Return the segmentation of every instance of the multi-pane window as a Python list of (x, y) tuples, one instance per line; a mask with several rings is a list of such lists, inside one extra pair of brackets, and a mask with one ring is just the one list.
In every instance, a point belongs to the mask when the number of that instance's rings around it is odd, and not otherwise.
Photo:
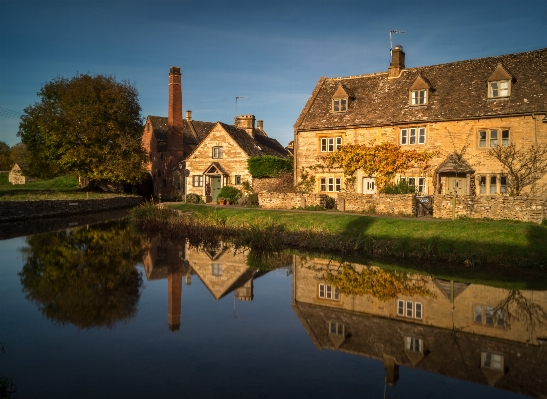
[(235, 175), (234, 178), (234, 184), (236, 185), (240, 185), (241, 183), (241, 175)]
[(342, 136), (339, 136), (335, 137), (321, 138), (321, 152), (333, 152), (337, 150), (341, 147), (342, 143)]
[(419, 319), (422, 319), (422, 304), (418, 302), (399, 300), (397, 302), (397, 315), (403, 317)]
[(497, 190), (497, 176), (490, 176), (490, 194), (496, 194)]
[(215, 276), (222, 276), (222, 264), (218, 263), (212, 263), (212, 275)]
[(414, 90), (416, 91), (411, 91), (411, 105), (423, 105), (427, 103), (427, 90)]
[(223, 157), (223, 147), (219, 146), (215, 146), (212, 150), (212, 158), (215, 159), (222, 159)]
[(326, 191), (333, 192), (337, 192), (341, 191), (341, 178), (336, 178), (330, 177), (332, 178), (321, 178), (320, 181), (320, 191), (324, 192)]
[(509, 80), (502, 80), (504, 81), (499, 81), (489, 82), (489, 97), (491, 98), (508, 97), (510, 94), (510, 89)]
[(482, 367), (498, 371), (503, 371), (503, 363), (504, 357), (500, 354), (493, 353), (487, 352), (482, 352), (481, 357), (481, 363)]
[(480, 194), (486, 194), (486, 176), (479, 176), (479, 180)]
[(340, 323), (333, 322), (329, 322), (329, 333), (330, 335), (339, 336), (344, 336), (344, 325)]
[(414, 187), (415, 191), (419, 194), (425, 194), (426, 192), (426, 178), (424, 177), (400, 177), (400, 181), (406, 181), (408, 185)]
[(401, 145), (406, 145), (425, 144), (426, 140), (426, 127), (420, 127), (418, 128), (409, 128), (401, 129), (401, 137), (400, 141)]
[(423, 352), (423, 343), (422, 339), (411, 337), (405, 337), (405, 348), (407, 351), (416, 352)]
[(203, 175), (193, 175), (192, 178), (192, 183), (193, 187), (202, 187), (203, 185)]
[(337, 301), (341, 300), (340, 299), (339, 289), (336, 287), (331, 286), (333, 285), (323, 284), (319, 284), (318, 289), (318, 294), (319, 298), (332, 300)]
[(484, 129), (479, 130), (478, 143), (479, 148), (493, 148), (499, 145), (504, 146), (509, 146), (510, 140), (510, 134), (509, 129)]
[(500, 194), (506, 194), (507, 192), (507, 177), (505, 176), (500, 176)]
[(347, 98), (339, 98), (337, 99), (333, 99), (333, 111), (336, 112), (346, 112), (347, 110), (347, 106), (348, 102)]
[(479, 324), (488, 325), (486, 326), (505, 327), (505, 322), (504, 311), (500, 310), (495, 311), (494, 308), (486, 306), (479, 305), (475, 305), (474, 310), (474, 322)]

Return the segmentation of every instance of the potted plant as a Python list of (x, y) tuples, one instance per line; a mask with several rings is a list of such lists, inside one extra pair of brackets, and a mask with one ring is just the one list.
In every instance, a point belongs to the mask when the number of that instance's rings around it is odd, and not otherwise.
[(225, 205), (225, 198), (223, 197), (219, 197), (218, 199), (218, 203), (221, 205)]

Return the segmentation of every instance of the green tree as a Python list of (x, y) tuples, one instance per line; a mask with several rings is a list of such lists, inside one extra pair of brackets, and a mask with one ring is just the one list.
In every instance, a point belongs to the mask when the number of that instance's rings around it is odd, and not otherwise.
[(13, 164), (10, 158), (10, 149), (9, 145), (2, 141), (0, 141), (0, 170), (5, 171), (10, 170), (13, 165)]
[(27, 149), (25, 144), (21, 143), (18, 143), (11, 147), (10, 153), (10, 157), (12, 164), (16, 163), (22, 165), (28, 166), (31, 158), (31, 155)]
[(40, 101), (26, 108), (21, 118), (18, 134), (32, 156), (29, 166), (30, 172), (41, 177), (52, 177), (58, 174), (75, 174), (93, 181), (126, 182), (135, 183), (141, 180), (144, 175), (144, 164), (147, 155), (141, 143), (143, 120), (135, 86), (126, 81), (120, 82), (109, 76), (83, 74), (69, 79), (61, 77), (56, 78), (44, 85), (38, 93)]
[(97, 327), (113, 327), (117, 322), (129, 319), (136, 313), (142, 285), (142, 276), (136, 266), (142, 259), (142, 242), (140, 236), (123, 221), (116, 221), (93, 226), (31, 236), (26, 239), (26, 246), (21, 249), (25, 263), (20, 274), (20, 280), (27, 299), (37, 304), (41, 312), (48, 318), (61, 324), (71, 323), (82, 329)]

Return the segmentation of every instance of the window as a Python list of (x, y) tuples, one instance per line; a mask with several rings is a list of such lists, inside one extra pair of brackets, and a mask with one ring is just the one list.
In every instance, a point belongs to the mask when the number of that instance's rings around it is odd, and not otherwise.
[(486, 306), (478, 305), (474, 305), (474, 322), (478, 324), (487, 325), (485, 326), (504, 327), (505, 325), (505, 321), (504, 312), (501, 310), (494, 311), (494, 308)]
[(417, 352), (422, 353), (423, 351), (423, 343), (422, 339), (411, 337), (405, 337), (405, 350), (412, 352)]
[(347, 98), (340, 98), (336, 99), (333, 99), (333, 112), (346, 112), (347, 110), (347, 106), (348, 102)]
[(157, 173), (158, 177), (161, 177), (162, 175), (162, 171), (160, 170), (159, 169)]
[(319, 295), (318, 293), (319, 298), (332, 300), (334, 301), (338, 301), (340, 300), (339, 289), (336, 287), (331, 286), (333, 285), (323, 284), (319, 284), (318, 291), (319, 289)]
[(321, 138), (321, 152), (333, 152), (337, 150), (341, 147), (342, 143), (342, 137), (340, 136), (336, 136), (338, 137)]
[(235, 175), (234, 178), (234, 184), (236, 185), (240, 185), (241, 183), (241, 175)]
[(193, 175), (192, 178), (192, 183), (193, 187), (203, 187), (203, 175)]
[(501, 176), (500, 179), (500, 194), (506, 194), (507, 192), (507, 177), (505, 176)]
[(419, 319), (422, 319), (422, 304), (418, 302), (406, 301), (402, 300), (398, 300), (397, 307), (397, 315), (403, 317)]
[(427, 90), (413, 90), (415, 91), (411, 91), (411, 105), (425, 105), (427, 102)]
[(167, 186), (166, 179), (163, 179), (162, 182), (162, 187), (166, 187)]
[(330, 322), (329, 323), (329, 335), (339, 336), (343, 337), (344, 335), (344, 325), (340, 323)]
[(479, 148), (493, 148), (499, 145), (504, 146), (509, 146), (510, 142), (510, 136), (509, 129), (483, 129), (479, 130), (478, 143)]
[(490, 176), (490, 194), (496, 194), (497, 190), (497, 176)]
[(223, 147), (219, 146), (214, 146), (212, 152), (212, 158), (215, 159), (222, 159), (223, 157)]
[(479, 176), (479, 180), (480, 194), (486, 194), (486, 176)]
[(222, 264), (216, 263), (212, 263), (212, 275), (215, 276), (222, 276)]
[(420, 127), (418, 128), (409, 128), (401, 129), (401, 145), (406, 145), (425, 144), (426, 140), (426, 127)]
[(503, 80), (501, 81), (497, 81), (489, 82), (489, 90), (488, 97), (491, 98), (495, 98), (508, 97), (510, 94), (510, 87), (509, 80)]
[(151, 125), (150, 123), (147, 123), (147, 130), (149, 133)]
[(482, 352), (481, 357), (481, 364), (483, 368), (491, 369), (494, 370), (499, 371), (503, 371), (503, 362), (504, 358), (501, 354), (497, 354), (488, 352)]
[(320, 191), (324, 192), (326, 191), (333, 192), (337, 192), (341, 191), (341, 178), (334, 178), (330, 177), (332, 178), (321, 178), (320, 181)]
[(415, 189), (416, 193), (421, 194), (425, 194), (426, 192), (426, 178), (424, 177), (400, 177), (399, 181), (406, 181), (409, 186), (413, 186)]

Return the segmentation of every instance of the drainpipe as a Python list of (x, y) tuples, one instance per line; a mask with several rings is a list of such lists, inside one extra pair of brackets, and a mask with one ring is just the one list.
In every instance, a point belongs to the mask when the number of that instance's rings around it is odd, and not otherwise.
[[(533, 114), (531, 115), (534, 121), (534, 149), (538, 150), (537, 149), (538, 144), (537, 141), (537, 118), (535, 113), (531, 113)], [(536, 180), (534, 177), (534, 182), (533, 182), (531, 190), (532, 190), (532, 195), (535, 196), (536, 190)]]

